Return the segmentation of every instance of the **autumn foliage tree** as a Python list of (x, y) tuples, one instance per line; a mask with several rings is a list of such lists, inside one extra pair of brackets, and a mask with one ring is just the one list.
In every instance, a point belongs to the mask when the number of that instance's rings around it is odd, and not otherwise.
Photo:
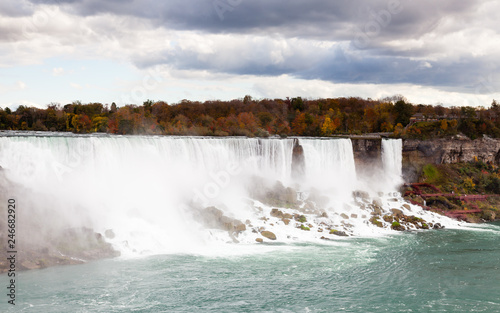
[[(338, 134), (358, 134), (374, 132), (392, 132), (392, 136), (405, 137), (431, 138), (437, 136), (449, 136), (461, 132), (472, 139), (485, 135), (500, 139), (500, 107), (497, 102), (493, 101), (490, 108), (454, 107), (435, 106), (422, 104), (411, 104), (402, 95), (376, 100), (355, 97), (343, 98), (309, 99), (298, 97), (282, 99), (255, 99), (248, 95), (243, 98), (228, 101), (212, 100), (202, 102), (186, 100), (171, 104), (163, 101), (146, 100), (140, 105), (126, 105), (119, 108), (113, 101), (112, 105), (95, 102), (84, 104), (78, 101), (63, 105), (51, 103), (44, 109), (29, 107), (21, 105), (14, 110), (9, 108), (0, 109), (0, 129), (10, 130), (65, 131), (78, 133), (101, 132), (125, 134), (186, 135), (221, 136), (256, 136), (263, 137), (276, 135), (283, 136), (330, 136)], [(418, 120), (412, 117), (417, 113), (420, 115)]]

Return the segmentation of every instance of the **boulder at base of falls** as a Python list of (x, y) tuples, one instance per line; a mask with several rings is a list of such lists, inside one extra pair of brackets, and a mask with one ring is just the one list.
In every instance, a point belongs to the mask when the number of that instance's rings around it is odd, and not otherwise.
[(340, 215), (343, 219), (349, 219), (349, 216), (347, 214), (343, 213)]
[(371, 215), (375, 216), (380, 215), (384, 214), (383, 213), (381, 206), (375, 205), (376, 204), (372, 205), (372, 210)]
[(262, 230), (261, 235), (271, 240), (275, 240), (277, 239), (276, 235), (272, 232), (268, 231), (263, 231)]
[(403, 212), (401, 210), (397, 209), (391, 209), (391, 213), (392, 212), (394, 216), (399, 217), (403, 216)]
[(437, 223), (433, 225), (433, 229), (443, 229), (446, 227), (444, 226), (443, 226), (439, 223)]
[(270, 215), (273, 217), (281, 218), (285, 217), (284, 216), (283, 212), (276, 208), (273, 208), (271, 211)]
[(223, 212), (215, 207), (208, 207), (203, 210), (201, 210), (199, 216), (196, 217), (207, 226), (205, 227), (211, 228), (215, 228), (225, 230), (229, 232), (234, 232), (238, 233), (242, 232), (246, 230), (246, 225), (242, 222), (236, 219), (225, 216)]
[(369, 221), (374, 225), (378, 226), (376, 227), (381, 227), (382, 229), (383, 225), (382, 222), (378, 220), (379, 219), (375, 216), (374, 216), (372, 217), (371, 217)]
[(340, 231), (333, 229), (331, 231), (330, 229), (330, 234), (337, 235), (335, 236), (347, 237), (348, 235), (347, 233), (343, 231)]
[(396, 221), (394, 221), (391, 226), (392, 229), (398, 231), (402, 231), (406, 230), (406, 228), (398, 222)]
[(224, 230), (231, 232), (236, 232), (238, 233), (246, 230), (246, 228), (245, 224), (238, 220), (230, 218), (226, 216), (222, 216), (220, 220), (220, 227)]
[(259, 243), (263, 243), (263, 239), (261, 238), (256, 238), (255, 241)]
[(297, 200), (297, 192), (293, 189), (289, 187), (285, 187), (280, 181), (277, 181), (273, 187), (269, 189), (265, 190), (260, 190), (256, 192), (255, 197), (260, 201), (271, 206), (283, 207), (292, 208), (297, 208), (299, 204)]

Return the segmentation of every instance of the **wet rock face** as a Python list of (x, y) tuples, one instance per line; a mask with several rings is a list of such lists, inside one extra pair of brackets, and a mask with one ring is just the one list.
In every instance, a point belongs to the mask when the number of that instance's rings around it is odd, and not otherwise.
[(276, 181), (272, 186), (268, 186), (264, 180), (255, 178), (251, 185), (252, 186), (249, 190), (250, 196), (269, 206), (273, 207), (288, 208), (298, 208), (300, 203), (298, 200), (298, 195), (296, 190), (290, 187), (285, 187), (280, 181)]
[(113, 250), (112, 246), (104, 240), (103, 236), (99, 233), (95, 233), (92, 229), (86, 228), (73, 228), (66, 230), (65, 235), (59, 238), (56, 246), (58, 251), (66, 255), (68, 255), (85, 260), (94, 260), (111, 257), (120, 256), (119, 252)]
[(355, 162), (357, 168), (372, 168), (381, 165), (381, 138), (375, 138), (351, 137)]
[(275, 206), (291, 208), (296, 208), (298, 204), (297, 199), (297, 192), (293, 189), (289, 187), (285, 187), (281, 182), (277, 182), (272, 189), (265, 193), (265, 197), (260, 199), (265, 203), (272, 206)]
[(303, 147), (300, 144), (298, 139), (294, 139), (294, 145), (292, 153), (292, 177), (296, 179), (300, 179), (304, 177), (305, 171), (305, 160)]
[(500, 160), (500, 140), (487, 137), (474, 140), (464, 138), (446, 139), (438, 139), (422, 141), (423, 140), (407, 139), (403, 141), (403, 158), (410, 163), (432, 163), (436, 164), (447, 163), (470, 162), (475, 160), (475, 158), (485, 162), (489, 162), (499, 164)]

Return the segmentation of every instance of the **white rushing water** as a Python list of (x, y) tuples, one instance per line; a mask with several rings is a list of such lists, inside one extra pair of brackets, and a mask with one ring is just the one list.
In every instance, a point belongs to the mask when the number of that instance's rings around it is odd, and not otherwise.
[[(286, 227), (281, 220), (266, 221), (261, 214), (268, 214), (273, 207), (252, 199), (252, 190), (281, 181), (285, 187), (293, 185), (302, 201), (299, 209), (305, 211), (308, 206), (319, 212), (328, 212), (329, 220), (313, 218), (313, 212), (309, 221), (316, 226), (323, 222), (333, 223), (355, 235), (367, 235), (391, 231), (374, 227), (366, 222), (366, 207), (372, 199), (353, 198), (352, 194), (362, 186), (373, 185), (373, 190), (377, 191), (378, 182), (360, 182), (357, 178), (351, 141), (347, 139), (298, 139), (304, 148), (305, 174), (302, 179), (292, 179), (292, 163), (293, 139), (206, 138), (186, 137), (84, 136), (0, 136), (0, 163), (8, 178), (28, 190), (32, 201), (31, 209), (50, 213), (50, 217), (43, 221), (41, 227), (90, 227), (102, 233), (111, 228), (116, 234), (113, 244), (125, 254), (179, 253), (205, 250), (213, 242), (228, 242), (227, 232), (208, 230), (195, 220), (192, 209), (215, 206), (223, 211), (225, 215), (244, 221), (248, 220), (247, 230), (239, 237), (240, 241), (252, 243), (258, 235), (251, 227), (262, 227), (274, 231), (280, 240), (318, 239), (317, 232), (304, 232), (292, 226)], [(401, 140), (383, 140), (383, 169), (395, 189), (401, 181)], [(397, 191), (393, 188), (391, 194), (379, 196), (377, 201), (386, 209), (401, 208), (406, 203), (400, 198), (394, 200)], [(350, 214), (349, 224), (342, 220), (340, 213)], [(421, 208), (413, 207), (425, 215)], [(310, 195), (311, 202), (304, 201)]]
[(352, 191), (356, 182), (356, 171), (352, 144), (350, 139), (337, 139), (331, 140), (309, 139), (304, 139), (299, 141), (304, 150), (306, 172), (305, 175), (308, 184), (317, 188), (336, 190), (337, 195), (344, 194)]
[(401, 138), (396, 140), (382, 140), (382, 159), (384, 172), (387, 174), (387, 178), (392, 185), (392, 188), (395, 188), (403, 183), (402, 174), (402, 142)]

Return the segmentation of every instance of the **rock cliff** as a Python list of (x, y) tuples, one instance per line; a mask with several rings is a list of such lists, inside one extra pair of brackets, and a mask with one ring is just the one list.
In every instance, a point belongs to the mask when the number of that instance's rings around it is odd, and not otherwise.
[(498, 164), (500, 163), (500, 140), (484, 137), (480, 139), (472, 140), (462, 137), (454, 137), (456, 138), (425, 140), (427, 141), (408, 139), (403, 141), (403, 159), (409, 163), (432, 163), (436, 164), (468, 162), (476, 160)]

